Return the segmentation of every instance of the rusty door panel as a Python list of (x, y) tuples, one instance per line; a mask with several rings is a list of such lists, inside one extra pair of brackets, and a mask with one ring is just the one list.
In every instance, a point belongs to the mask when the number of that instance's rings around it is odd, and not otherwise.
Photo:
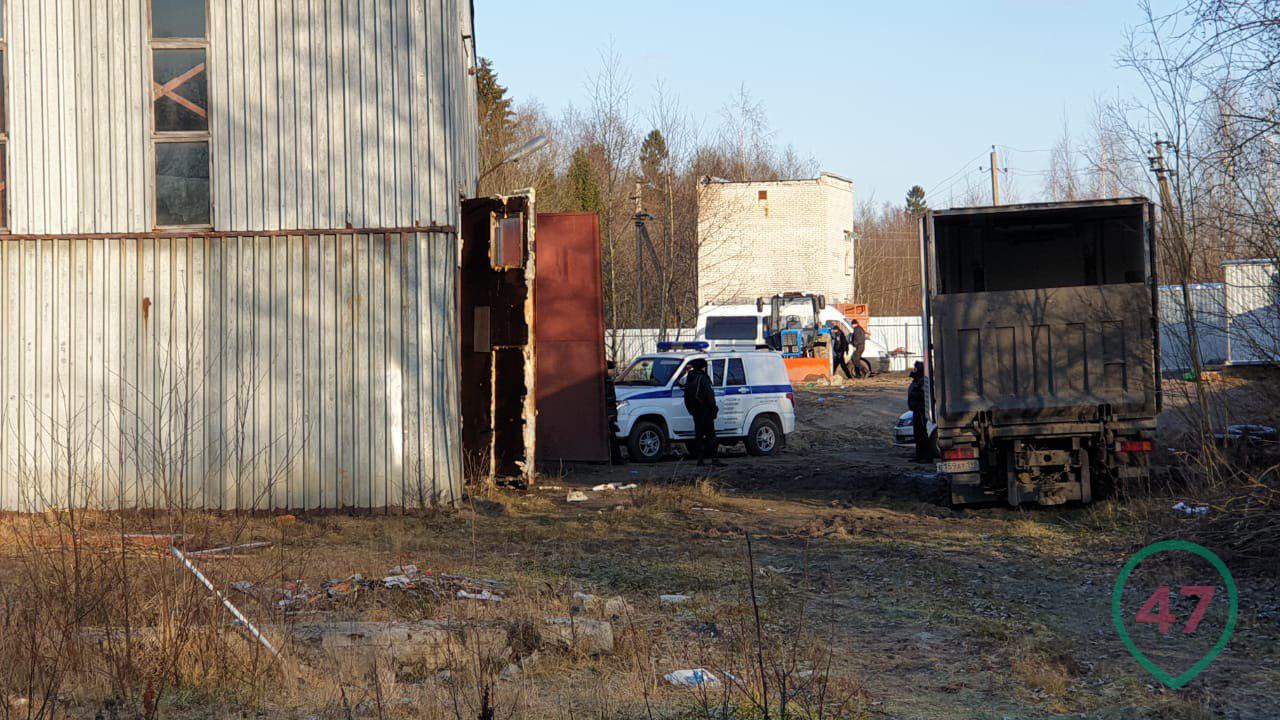
[(535, 318), (537, 433), (537, 460), (542, 463), (565, 461), (607, 462), (609, 458), (609, 431), (605, 405), (605, 370), (603, 302), (598, 217), (592, 213), (538, 214), (536, 230)]

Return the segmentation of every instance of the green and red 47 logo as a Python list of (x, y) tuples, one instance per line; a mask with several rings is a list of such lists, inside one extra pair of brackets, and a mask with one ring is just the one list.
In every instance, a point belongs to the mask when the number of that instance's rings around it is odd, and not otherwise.
[[(1133, 556), (1122, 569), (1114, 587), (1112, 601), (1112, 615), (1116, 629), (1126, 647), (1145, 669), (1174, 690), (1184, 685), (1206, 668), (1217, 656), (1226, 645), (1235, 627), (1238, 616), (1238, 598), (1236, 585), (1226, 566), (1214, 553), (1199, 545), (1185, 541), (1164, 541), (1146, 547)], [(1230, 604), (1229, 616), (1223, 632), (1211, 650), (1189, 670), (1175, 677), (1160, 668), (1138, 649), (1125, 627), (1122, 600), (1124, 585), (1138, 564), (1152, 555), (1168, 551), (1187, 551), (1208, 560), (1224, 581)], [(1137, 623), (1155, 623), (1162, 634), (1170, 632), (1177, 619), (1170, 610), (1172, 590), (1167, 584), (1158, 588), (1146, 601), (1134, 616)], [(1194, 633), (1203, 619), (1216, 593), (1214, 585), (1193, 585), (1179, 587), (1180, 595), (1198, 597), (1197, 605), (1181, 631), (1184, 635)]]

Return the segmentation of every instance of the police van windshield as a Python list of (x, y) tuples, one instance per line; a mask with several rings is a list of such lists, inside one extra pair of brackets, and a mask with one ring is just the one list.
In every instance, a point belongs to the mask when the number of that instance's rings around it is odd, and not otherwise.
[(710, 340), (755, 340), (757, 336), (758, 318), (754, 316), (712, 316), (706, 318), (705, 339)]
[(666, 385), (682, 364), (682, 360), (677, 358), (648, 357), (637, 359), (614, 383), (621, 386), (651, 386), (660, 387)]

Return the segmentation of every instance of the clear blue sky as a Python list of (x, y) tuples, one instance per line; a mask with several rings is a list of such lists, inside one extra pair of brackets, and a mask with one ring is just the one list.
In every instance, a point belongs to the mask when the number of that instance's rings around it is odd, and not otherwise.
[[(612, 43), (632, 79), (634, 105), (647, 107), (658, 79), (711, 131), (723, 103), (743, 83), (766, 107), (778, 141), (814, 158), (820, 167), (853, 178), (858, 199), (900, 200), (912, 183), (938, 189), (930, 204), (946, 206), (945, 179), (957, 170), (986, 164), (986, 152), (992, 143), (1028, 150), (1049, 148), (1061, 134), (1064, 113), (1076, 133), (1086, 132), (1095, 98), (1136, 92), (1136, 80), (1114, 62), (1127, 30), (1141, 19), (1136, 0), (931, 0), (919, 2), (702, 0), (619, 2), (615, 0), (475, 0), (479, 54), (493, 60), (500, 79), (518, 100), (537, 99), (556, 115), (569, 104), (584, 105), (586, 77), (599, 67), (601, 52)], [(1045, 170), (1048, 153), (1009, 153), (1005, 161), (1012, 170), (1021, 200), (1039, 199), (1041, 176), (1025, 174)]]

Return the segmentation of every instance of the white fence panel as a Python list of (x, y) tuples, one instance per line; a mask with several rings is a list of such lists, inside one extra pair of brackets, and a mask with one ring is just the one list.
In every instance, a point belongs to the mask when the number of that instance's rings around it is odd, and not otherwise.
[[(1202, 365), (1219, 365), (1227, 362), (1228, 352), (1226, 293), (1224, 284), (1197, 284), (1189, 287), (1194, 312)], [(1159, 288), (1160, 334), (1161, 364), (1163, 372), (1178, 372), (1192, 369), (1190, 339), (1186, 324), (1181, 285), (1166, 285)]]

